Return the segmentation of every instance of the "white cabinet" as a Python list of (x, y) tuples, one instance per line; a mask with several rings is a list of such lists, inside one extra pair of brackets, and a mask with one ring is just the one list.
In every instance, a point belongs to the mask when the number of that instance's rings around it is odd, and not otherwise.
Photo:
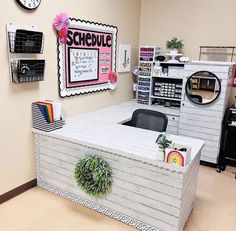
[[(157, 110), (161, 112), (161, 108), (166, 108), (166, 112), (164, 112), (168, 118), (167, 133), (178, 135), (179, 119), (179, 115), (181, 103), (181, 100), (183, 92), (183, 77), (184, 63), (169, 63), (163, 62), (159, 64), (162, 68), (162, 72), (161, 76), (151, 76), (150, 88), (149, 105), (152, 106), (156, 106)], [(178, 115), (176, 115), (176, 111), (178, 111)]]
[(196, 72), (201, 71), (208, 71), (216, 75), (219, 79), (221, 83), (221, 92), (218, 98), (213, 102), (209, 104), (205, 105), (198, 105), (190, 101), (186, 94), (183, 94), (181, 107), (180, 112), (179, 131), (179, 135), (190, 137), (203, 139), (205, 142), (201, 155), (201, 160), (216, 164), (218, 158), (220, 146), (221, 132), (221, 125), (226, 107), (229, 105), (231, 88), (230, 83), (232, 80), (231, 75), (231, 71), (232, 65), (228, 64), (224, 64), (198, 63), (193, 63), (191, 64), (186, 64), (185, 66), (183, 84), (185, 86), (188, 77), (189, 77)]

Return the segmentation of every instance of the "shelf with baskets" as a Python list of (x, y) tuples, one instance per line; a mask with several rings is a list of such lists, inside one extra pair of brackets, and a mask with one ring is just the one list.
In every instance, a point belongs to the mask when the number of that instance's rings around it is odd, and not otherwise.
[(155, 57), (159, 55), (161, 50), (160, 47), (152, 46), (142, 46), (140, 47), (139, 56), (139, 66), (140, 70), (138, 78), (137, 91), (137, 102), (140, 103), (145, 104), (149, 104), (151, 78), (153, 69), (153, 64), (155, 60)]
[(182, 84), (183, 86), (183, 79), (179, 77), (178, 78), (174, 77), (173, 78), (169, 77), (152, 77), (151, 84), (151, 86), (150, 105), (155, 104), (163, 105), (167, 106), (180, 107), (181, 103), (182, 93), (183, 89)]
[(24, 27), (15, 25), (10, 22), (6, 27), (7, 32), (8, 46), (9, 65), (10, 77), (11, 81), (16, 83), (31, 82), (40, 81), (44, 80), (45, 60), (39, 58), (39, 55), (43, 53), (44, 43), (44, 36), (42, 32), (38, 31), (38, 29), (33, 26)]

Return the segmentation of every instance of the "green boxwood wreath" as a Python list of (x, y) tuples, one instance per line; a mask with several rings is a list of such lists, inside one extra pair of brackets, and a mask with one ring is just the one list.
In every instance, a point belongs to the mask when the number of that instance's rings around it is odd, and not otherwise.
[(76, 179), (77, 185), (84, 191), (90, 195), (96, 196), (97, 197), (102, 196), (110, 192), (112, 181), (112, 170), (106, 161), (104, 161), (101, 157), (94, 155), (89, 155), (79, 160), (77, 164), (76, 165), (74, 175)]

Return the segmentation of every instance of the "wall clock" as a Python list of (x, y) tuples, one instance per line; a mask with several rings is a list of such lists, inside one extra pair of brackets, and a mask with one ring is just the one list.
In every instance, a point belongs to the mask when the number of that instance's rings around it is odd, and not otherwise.
[(17, 3), (22, 7), (27, 10), (33, 10), (35, 9), (40, 5), (41, 1), (42, 0), (16, 0)]

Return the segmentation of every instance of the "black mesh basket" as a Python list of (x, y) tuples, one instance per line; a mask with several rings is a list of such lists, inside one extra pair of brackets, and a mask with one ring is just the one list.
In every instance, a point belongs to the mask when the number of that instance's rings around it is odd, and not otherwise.
[(12, 80), (15, 82), (19, 83), (20, 82), (27, 82), (40, 81), (44, 80), (44, 74), (45, 64), (45, 60), (19, 60), (15, 62), (12, 62), (11, 64), (12, 76)]
[(9, 40), (10, 53), (34, 53), (38, 54), (43, 53), (44, 40), (44, 36), (42, 32), (32, 31), (18, 29), (16, 32), (8, 32)]

